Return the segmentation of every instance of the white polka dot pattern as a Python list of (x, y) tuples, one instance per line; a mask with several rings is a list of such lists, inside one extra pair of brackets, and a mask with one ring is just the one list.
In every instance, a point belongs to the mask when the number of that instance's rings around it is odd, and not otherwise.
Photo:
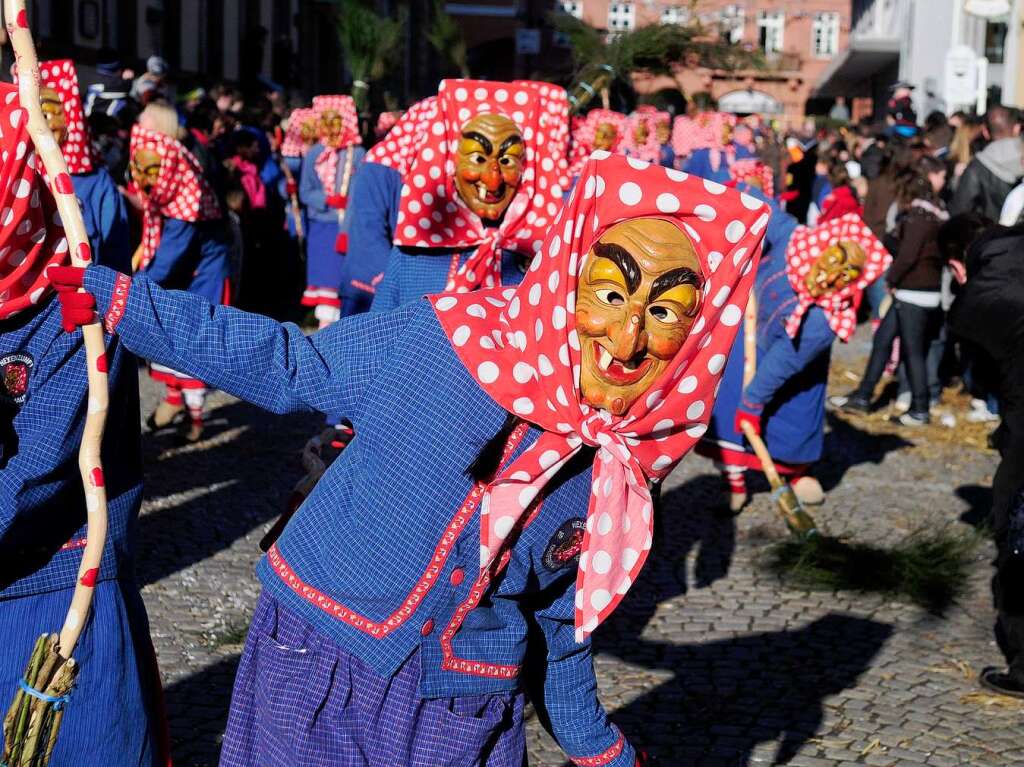
[[(488, 486), (481, 512), (481, 538), (485, 550), (484, 568), (498, 559), (511, 532), (521, 528), (547, 483), (584, 444), (598, 447), (593, 471), (593, 488), (578, 575), (576, 627), (585, 636), (611, 613), (639, 574), (649, 550), (653, 525), (648, 481), (663, 478), (705, 431), (720, 376), (755, 275), (749, 263), (758, 257), (763, 232), (752, 231), (765, 206), (752, 210), (742, 203), (738, 191), (727, 189), (710, 199), (700, 179), (608, 154), (588, 160), (572, 195), (549, 228), (531, 269), (517, 289), (483, 289), (469, 295), (454, 292), (432, 297), (437, 316), (459, 358), (483, 389), (500, 405), (545, 431), (544, 435)], [(616, 417), (581, 402), (577, 386), (581, 344), (575, 328), (575, 300), (579, 270), (598, 236), (619, 221), (644, 216), (667, 218), (692, 235), (705, 277), (711, 276), (710, 254), (718, 254), (713, 287), (706, 283), (695, 328), (665, 372), (624, 417)], [(712, 205), (715, 216), (698, 216), (698, 205)], [(737, 242), (730, 242), (725, 233), (730, 223)]]
[[(551, 217), (561, 205), (562, 190), (568, 184), (563, 152), (556, 148), (568, 138), (568, 106), (563, 90), (547, 84), (519, 81), (509, 83), (466, 80), (444, 80), (440, 86), (429, 130), (419, 130), (409, 166), (404, 172), (398, 219), (409, 223), (395, 233), (394, 244), (406, 247), (477, 248), (450, 280), (446, 289), (463, 292), (500, 285), (501, 250), (510, 250), (530, 256), (539, 248)], [(523, 179), (499, 226), (487, 227), (463, 202), (454, 185), (454, 162), (463, 124), (474, 116), (485, 113), (501, 114), (513, 120), (521, 130), (526, 150)], [(436, 186), (426, 182), (427, 177), (440, 181)]]
[[(841, 340), (848, 341), (855, 331), (857, 308), (864, 290), (882, 275), (891, 263), (892, 257), (858, 214), (849, 213), (813, 228), (803, 226), (797, 227), (790, 239), (786, 252), (787, 276), (798, 297), (798, 304), (786, 322), (786, 332), (792, 338), (796, 337), (805, 314), (812, 305), (817, 305), (825, 312), (829, 325)], [(838, 291), (833, 291), (815, 299), (807, 291), (805, 278), (820, 253), (838, 241), (851, 241), (860, 245), (868, 258), (858, 280)]]
[(65, 114), (66, 126), (64, 142), (61, 149), (70, 174), (90, 173), (96, 164), (85, 119), (76, 70), (73, 62), (69, 59), (40, 62), (40, 85), (51, 88), (58, 94)]
[(289, 114), (284, 138), (281, 145), (281, 155), (285, 157), (302, 157), (309, 150), (302, 138), (302, 130), (303, 126), (318, 119), (315, 111), (311, 108), (296, 108)]
[(348, 188), (338, 188), (337, 177), (340, 159), (339, 151), (361, 143), (361, 136), (359, 132), (357, 112), (353, 98), (347, 95), (318, 95), (313, 98), (313, 110), (318, 120), (325, 111), (335, 111), (340, 115), (342, 122), (342, 134), (338, 144), (326, 145), (321, 134), (321, 143), (325, 145), (325, 150), (316, 158), (315, 170), (324, 190), (338, 190), (340, 195), (347, 196)]
[(162, 224), (165, 217), (191, 222), (217, 219), (221, 218), (221, 211), (215, 195), (205, 180), (200, 163), (181, 143), (160, 132), (146, 129), (136, 124), (132, 128), (129, 152), (133, 155), (138, 148), (146, 148), (156, 152), (161, 159), (160, 173), (156, 184), (144, 199), (141, 268), (148, 266), (158, 248), (162, 232)]
[(0, 152), (4, 158), (3, 172), (0, 176), (0, 319), (6, 319), (37, 304), (49, 291), (46, 267), (67, 263), (69, 251), (63, 229), (56, 214), (56, 203), (36, 169), (35, 155), (28, 130), (28, 118), (18, 105), (17, 88), (4, 82), (0, 87), (0, 93), (4, 98), (0, 110)]
[(728, 113), (702, 113), (696, 117), (680, 116), (676, 117), (673, 126), (671, 143), (676, 156), (687, 157), (698, 149), (713, 148), (722, 148), (725, 128), (736, 124), (736, 116)]
[(616, 141), (611, 150), (612, 153), (624, 153), (629, 145), (631, 132), (631, 120), (626, 115), (612, 110), (598, 108), (590, 111), (585, 117), (577, 118), (572, 130), (572, 140), (573, 144), (569, 166), (569, 173), (571, 177), (579, 174), (583, 166), (594, 151), (594, 137), (598, 126), (603, 123), (611, 124), (616, 128), (617, 134)]
[[(651, 105), (640, 105), (629, 117), (629, 127), (626, 137), (626, 152), (628, 156), (635, 157), (646, 162), (656, 163), (660, 161), (661, 145), (658, 140), (656, 127), (660, 123), (671, 123), (671, 113), (659, 111)], [(647, 138), (643, 145), (638, 146), (636, 142), (636, 131), (641, 124), (645, 125), (647, 132)]]

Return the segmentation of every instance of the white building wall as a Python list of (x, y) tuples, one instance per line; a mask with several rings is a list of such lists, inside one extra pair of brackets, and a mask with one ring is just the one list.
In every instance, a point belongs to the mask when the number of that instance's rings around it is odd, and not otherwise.
[(914, 105), (921, 120), (932, 110), (946, 111), (944, 96), (944, 78), (945, 54), (952, 45), (953, 5), (955, 0), (908, 0), (905, 4), (905, 14), (898, 28), (903, 29), (900, 63), (900, 78), (917, 86), (914, 92)]

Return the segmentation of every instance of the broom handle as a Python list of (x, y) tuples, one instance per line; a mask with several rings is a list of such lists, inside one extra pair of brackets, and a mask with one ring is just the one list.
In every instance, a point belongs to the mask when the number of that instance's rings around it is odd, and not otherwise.
[(779, 474), (765, 444), (761, 438), (754, 430), (753, 426), (747, 422), (740, 424), (744, 434), (762, 465), (762, 469), (773, 489), (781, 487), (784, 483)]
[[(59, 652), (64, 659), (71, 657), (90, 610), (107, 534), (107, 501), (101, 459), (101, 446), (108, 406), (108, 390), (104, 335), (101, 324), (97, 322), (83, 328), (88, 377), (88, 405), (79, 457), (79, 467), (83, 480), (87, 512), (87, 538), (72, 599), (59, 639)], [(20, 105), (28, 114), (28, 128), (38, 156), (42, 162), (68, 239), (72, 265), (85, 268), (91, 261), (91, 253), (81, 212), (62, 153), (49, 128), (41, 107), (39, 92), (39, 65), (28, 22), (25, 0), (4, 0), (4, 14), (19, 73), (18, 84)]]

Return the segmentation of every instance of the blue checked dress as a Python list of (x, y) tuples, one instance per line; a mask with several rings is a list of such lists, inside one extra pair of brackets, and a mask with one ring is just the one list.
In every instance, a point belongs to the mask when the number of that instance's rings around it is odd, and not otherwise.
[[(34, 312), (20, 314), (0, 324), (0, 605), (0, 698), (10, 702), (35, 641), (42, 633), (59, 632), (70, 604), (87, 532), (85, 504), (78, 464), (78, 451), (86, 410), (87, 384), (82, 334), (62, 331), (60, 304), (53, 296)], [(159, 764), (158, 745), (164, 724), (155, 713), (161, 695), (145, 610), (134, 577), (135, 533), (142, 492), (138, 390), (136, 360), (117, 339), (108, 337), (110, 404), (102, 452), (109, 503), (109, 528), (91, 613), (74, 655), (81, 669), (67, 705), (51, 765), (125, 765), (148, 767)]]

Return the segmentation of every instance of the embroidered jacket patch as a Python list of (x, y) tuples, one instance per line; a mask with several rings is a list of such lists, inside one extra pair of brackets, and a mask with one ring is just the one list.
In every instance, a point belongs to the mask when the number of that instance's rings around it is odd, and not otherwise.
[(574, 518), (563, 523), (551, 538), (544, 551), (542, 558), (542, 563), (551, 573), (569, 566), (578, 564), (585, 532), (586, 522), (585, 518)]
[(34, 364), (32, 357), (23, 353), (13, 353), (0, 357), (0, 402), (18, 405), (22, 404), (27, 397), (28, 393), (30, 372)]

